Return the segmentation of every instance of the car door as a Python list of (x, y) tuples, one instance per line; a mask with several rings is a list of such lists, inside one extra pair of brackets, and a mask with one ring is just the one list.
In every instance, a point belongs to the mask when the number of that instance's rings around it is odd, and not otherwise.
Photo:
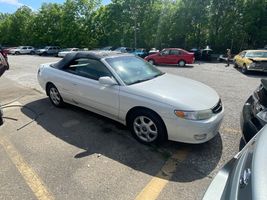
[(165, 49), (161, 51), (159, 55), (158, 55), (156, 59), (156, 63), (167, 64), (171, 64), (170, 61), (170, 50)]
[(72, 100), (77, 104), (81, 104), (82, 107), (92, 108), (100, 111), (111, 116), (116, 118), (118, 117), (119, 103), (119, 85), (109, 86), (102, 85), (98, 81), (100, 77), (108, 76), (115, 79), (112, 74), (105, 65), (101, 62), (97, 60), (85, 58), (80, 58), (73, 61), (64, 71), (70, 75), (65, 81), (71, 82), (70, 91), (72, 94)]
[(168, 57), (170, 65), (171, 64), (178, 64), (178, 61), (181, 60), (182, 56), (181, 52), (178, 50), (170, 50), (169, 57)]
[(27, 46), (26, 48), (25, 46), (21, 48), (20, 51), (21, 54), (26, 54), (27, 52)]

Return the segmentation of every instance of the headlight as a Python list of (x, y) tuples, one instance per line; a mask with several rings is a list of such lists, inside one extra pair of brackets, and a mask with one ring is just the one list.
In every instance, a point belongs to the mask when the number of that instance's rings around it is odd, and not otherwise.
[(191, 120), (205, 120), (211, 118), (213, 114), (211, 110), (209, 108), (208, 110), (198, 111), (183, 111), (175, 110), (175, 115), (179, 117), (180, 118)]
[(267, 122), (267, 110), (266, 109), (261, 111), (257, 114), (257, 115), (260, 119), (266, 122)]
[(249, 67), (255, 67), (256, 65), (256, 63), (252, 62), (252, 63), (247, 66)]

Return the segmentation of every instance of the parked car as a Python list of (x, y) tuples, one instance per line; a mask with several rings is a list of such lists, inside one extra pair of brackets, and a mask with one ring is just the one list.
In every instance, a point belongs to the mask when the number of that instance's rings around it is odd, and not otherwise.
[(41, 86), (46, 92), (50, 99), (53, 105), (60, 107), (66, 102), (89, 110), (117, 121), (128, 126), (135, 138), (139, 141), (146, 144), (155, 143), (160, 143), (167, 139), (175, 141), (179, 141), (187, 143), (202, 143), (207, 141), (214, 137), (218, 132), (223, 116), (223, 107), (219, 95), (211, 88), (199, 82), (182, 77), (164, 73), (146, 61), (131, 54), (122, 54), (118, 52), (94, 51), (89, 52), (79, 52), (66, 55), (61, 61), (51, 64), (43, 64), (39, 67), (38, 74), (38, 79)]
[(139, 48), (141, 49), (136, 49), (133, 53), (133, 54), (138, 56), (142, 58), (146, 58), (144, 57), (148, 56), (148, 53), (146, 49), (145, 49)]
[(201, 50), (197, 48), (193, 48), (188, 51), (194, 53), (195, 58), (196, 60), (200, 60), (201, 58)]
[(47, 46), (41, 49), (36, 50), (36, 54), (42, 56), (46, 56), (50, 55), (57, 56), (60, 50), (60, 47), (56, 46)]
[(155, 48), (152, 48), (150, 49), (148, 54), (150, 55), (155, 54), (159, 52), (159, 50)]
[(118, 48), (114, 47), (115, 46), (108, 46), (106, 47), (101, 48), (98, 50), (105, 51), (112, 51)]
[(260, 85), (253, 93), (248, 99), (243, 107), (242, 113), (241, 116), (241, 127), (244, 141), (247, 142), (266, 124), (267, 124), (267, 79), (261, 79), (261, 83)]
[[(217, 61), (222, 62), (227, 62), (228, 58), (226, 54), (222, 54), (218, 56), (220, 57), (217, 58)], [(233, 62), (233, 57), (231, 56), (232, 57), (228, 60), (231, 62)]]
[(144, 58), (153, 65), (160, 64), (174, 64), (178, 65), (182, 67), (186, 65), (186, 64), (190, 64), (194, 63), (195, 60), (194, 53), (186, 52), (188, 51), (178, 48), (166, 48), (162, 50), (162, 51), (155, 54), (150, 55)]
[(118, 48), (113, 51), (115, 51), (123, 53), (133, 53), (134, 51), (134, 49), (127, 47), (118, 47)]
[(207, 61), (211, 61), (212, 56), (211, 55), (213, 51), (210, 47), (211, 46), (207, 46), (203, 49), (201, 49), (200, 54), (200, 60)]
[(266, 147), (267, 145), (267, 125), (257, 133), (257, 134), (240, 152), (223, 167), (215, 177), (208, 188), (202, 200), (213, 200), (217, 199), (224, 200), (267, 200), (267, 175), (266, 171), (267, 155), (266, 157), (267, 151)]
[(244, 51), (243, 51), (234, 57), (234, 67), (240, 67), (243, 73), (245, 74), (249, 71), (258, 71), (267, 72), (267, 50), (246, 50)]
[(35, 54), (35, 50), (34, 47), (30, 46), (18, 46), (20, 47), (13, 48), (9, 50), (10, 54), (14, 55), (27, 54), (31, 54), (31, 55)]
[(68, 49), (64, 49), (60, 51), (59, 50), (58, 57), (65, 57), (66, 55), (66, 54), (79, 51), (79, 49), (77, 48), (66, 48)]
[[(4, 56), (1, 50), (0, 53), (0, 78), (4, 72), (9, 69), (9, 65), (7, 60)], [(0, 106), (0, 127), (3, 123), (3, 113), (1, 105)]]

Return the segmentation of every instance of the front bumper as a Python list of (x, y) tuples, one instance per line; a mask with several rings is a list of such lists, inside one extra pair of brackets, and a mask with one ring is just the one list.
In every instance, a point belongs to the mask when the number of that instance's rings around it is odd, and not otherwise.
[[(222, 111), (211, 118), (207, 120), (201, 120), (197, 121), (181, 119), (177, 117), (177, 118), (173, 119), (163, 118), (165, 124), (167, 129), (168, 135), (168, 139), (174, 141), (187, 143), (198, 144), (206, 142), (210, 140), (217, 135), (224, 115), (224, 109), (222, 109)], [(204, 135), (206, 136), (201, 139), (196, 139), (196, 136), (202, 136)]]
[(243, 109), (240, 118), (240, 123), (243, 136), (243, 138), (247, 143), (263, 126), (262, 122), (254, 115), (253, 110), (253, 105), (255, 100), (254, 100), (253, 96), (250, 96), (243, 107)]
[(258, 71), (263, 72), (267, 72), (267, 65), (261, 66), (263, 65), (258, 65), (260, 66), (249, 66), (247, 69), (247, 70), (252, 71)]

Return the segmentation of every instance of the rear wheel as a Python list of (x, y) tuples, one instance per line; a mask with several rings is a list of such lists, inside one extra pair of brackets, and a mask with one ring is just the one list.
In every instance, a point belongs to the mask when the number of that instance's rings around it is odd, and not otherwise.
[(31, 50), (30, 55), (34, 55), (35, 53), (36, 52), (32, 51)]
[(62, 107), (64, 104), (63, 100), (58, 90), (53, 84), (49, 84), (47, 87), (47, 93), (49, 97), (50, 100), (54, 106), (58, 107)]
[(161, 118), (156, 114), (151, 111), (143, 109), (142, 110), (134, 111), (129, 118), (129, 123), (128, 125), (134, 138), (140, 142), (144, 144), (158, 144), (162, 143), (166, 140), (167, 136), (165, 125)]
[(15, 55), (19, 55), (21, 53), (17, 51), (16, 50)]
[(178, 64), (180, 67), (184, 67), (186, 63), (184, 60), (180, 60), (178, 63)]

